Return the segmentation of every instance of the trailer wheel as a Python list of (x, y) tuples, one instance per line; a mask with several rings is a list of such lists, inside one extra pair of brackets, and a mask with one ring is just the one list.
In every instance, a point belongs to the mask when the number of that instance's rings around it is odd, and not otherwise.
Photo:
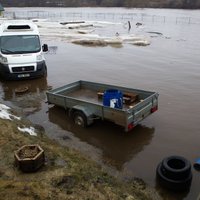
[(72, 116), (73, 122), (77, 125), (82, 127), (86, 127), (87, 125), (87, 119), (84, 113), (80, 111), (76, 111), (74, 112), (73, 112)]

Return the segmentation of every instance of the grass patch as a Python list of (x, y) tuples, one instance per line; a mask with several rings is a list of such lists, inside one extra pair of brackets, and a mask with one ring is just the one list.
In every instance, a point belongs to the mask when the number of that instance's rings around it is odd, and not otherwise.
[[(3, 200), (46, 200), (44, 199), (53, 200), (57, 199), (61, 200), (72, 199), (79, 200), (77, 199), (86, 200), (105, 200), (109, 199), (116, 200), (120, 199), (131, 200), (136, 200), (159, 199), (158, 195), (147, 188), (143, 181), (137, 180), (127, 183), (123, 183), (112, 177), (102, 170), (103, 169), (94, 162), (86, 158), (76, 151), (62, 146), (46, 137), (44, 133), (40, 133), (37, 137), (29, 135), (21, 132), (16, 128), (30, 122), (15, 120), (12, 121), (0, 119), (1, 132), (0, 133), (0, 155), (1, 159), (0, 166), (0, 196), (5, 198)], [(14, 159), (14, 152), (22, 146), (31, 144), (39, 144), (44, 149), (46, 160), (45, 165), (35, 173), (23, 173), (15, 166)]]

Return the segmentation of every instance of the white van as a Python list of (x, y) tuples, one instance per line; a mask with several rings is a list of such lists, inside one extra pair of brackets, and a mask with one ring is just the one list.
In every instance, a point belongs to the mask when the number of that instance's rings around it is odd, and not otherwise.
[(41, 45), (38, 28), (36, 24), (31, 21), (26, 20), (7, 20), (0, 24), (0, 76), (5, 79), (10, 79), (15, 80), (20, 79), (35, 78), (45, 76), (47, 72), (47, 69), (43, 52), (48, 51), (48, 47), (45, 43), (42, 47)]

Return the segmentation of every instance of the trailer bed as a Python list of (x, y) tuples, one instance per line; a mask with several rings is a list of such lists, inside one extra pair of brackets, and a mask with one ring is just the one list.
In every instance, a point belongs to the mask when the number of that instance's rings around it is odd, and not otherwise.
[[(74, 119), (76, 114), (79, 112), (79, 118), (84, 118), (84, 120), (87, 125), (93, 123), (94, 119), (99, 118), (108, 120), (112, 121), (117, 124), (125, 127), (125, 132), (131, 129), (138, 124), (141, 120), (145, 118), (149, 115), (157, 110), (158, 106), (158, 93), (154, 92), (141, 90), (130, 88), (99, 83), (90, 82), (81, 80), (58, 88), (47, 92), (47, 98), (48, 102), (64, 108), (69, 110), (69, 113)], [(103, 97), (104, 91), (108, 90), (112, 89), (121, 91), (123, 95), (123, 104), (122, 108), (115, 108), (104, 105), (103, 101)]]
[[(102, 105), (103, 101), (103, 98), (100, 98), (98, 95), (99, 91), (93, 89), (85, 88), (78, 88), (77, 90), (69, 92), (70, 93), (65, 92), (65, 91), (60, 93), (61, 95), (66, 96), (73, 98), (78, 99), (82, 101), (90, 102), (96, 104)], [(132, 107), (138, 103), (140, 101), (138, 100), (137, 100), (133, 102), (128, 104), (128, 105), (124, 103), (123, 106), (122, 110), (126, 111), (128, 109)], [(134, 93), (132, 92), (132, 94), (136, 94)]]

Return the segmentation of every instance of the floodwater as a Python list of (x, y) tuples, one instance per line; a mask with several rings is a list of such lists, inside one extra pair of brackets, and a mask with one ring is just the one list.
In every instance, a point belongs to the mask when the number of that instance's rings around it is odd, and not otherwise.
[[(105, 168), (108, 172), (121, 179), (130, 179), (134, 177), (142, 178), (149, 185), (156, 188), (164, 199), (177, 200), (182, 199), (195, 200), (200, 192), (200, 173), (192, 167), (193, 178), (190, 190), (183, 193), (173, 193), (160, 188), (156, 181), (155, 174), (158, 163), (165, 157), (173, 155), (183, 156), (193, 164), (196, 158), (200, 158), (200, 69), (199, 58), (200, 46), (199, 27), (200, 16), (199, 11), (186, 10), (148, 9), (121, 9), (113, 8), (105, 9), (84, 8), (68, 10), (72, 12), (100, 13), (137, 13), (136, 18), (130, 19), (132, 26), (130, 32), (123, 24), (127, 19), (122, 18), (122, 24), (112, 27), (99, 28), (96, 32), (101, 34), (112, 35), (117, 31), (121, 34), (139, 34), (149, 38), (152, 43), (148, 46), (136, 46), (126, 43), (120, 46), (91, 47), (72, 44), (65, 38), (43, 36), (43, 42), (48, 44), (51, 51), (45, 55), (48, 68), (48, 74), (47, 78), (26, 81), (10, 82), (0, 81), (1, 101), (7, 105), (15, 108), (34, 123), (42, 125), (45, 129), (48, 136), (57, 140), (62, 144), (76, 149), (95, 160)], [(86, 129), (78, 128), (72, 123), (64, 110), (47, 104), (45, 92), (50, 88), (55, 88), (77, 80), (85, 80), (153, 91), (159, 92), (159, 110), (147, 118), (130, 132), (125, 134), (122, 128), (109, 122), (98, 121), (92, 126)], [(21, 95), (15, 94), (15, 88), (27, 84), (29, 91)], [(142, 27), (134, 26), (137, 21), (142, 22)], [(62, 13), (69, 9), (61, 9)], [(107, 20), (104, 14), (103, 21)], [(149, 18), (144, 18), (148, 14)], [(158, 34), (153, 32), (163, 33)]]

